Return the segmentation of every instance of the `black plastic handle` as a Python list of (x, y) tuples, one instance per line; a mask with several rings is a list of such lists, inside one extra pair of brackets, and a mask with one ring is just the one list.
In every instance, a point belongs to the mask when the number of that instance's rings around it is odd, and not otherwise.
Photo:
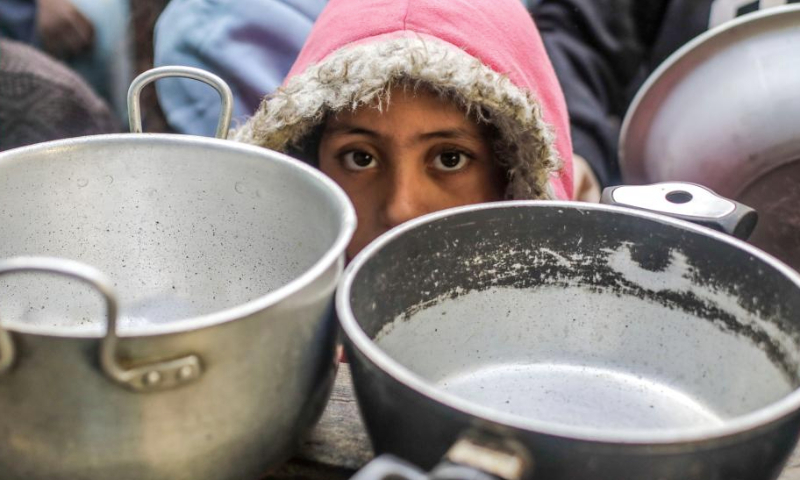
[(726, 233), (740, 239), (746, 240), (754, 230), (758, 220), (758, 213), (748, 206), (721, 196), (709, 189), (700, 185), (682, 182), (668, 182), (649, 185), (633, 186), (617, 186), (604, 189), (600, 203), (629, 207), (653, 212), (688, 221)]
[(474, 468), (445, 461), (436, 466), (431, 472), (427, 474), (411, 464), (389, 454), (384, 454), (374, 459), (353, 476), (349, 480), (499, 480), (498, 477), (482, 472)]

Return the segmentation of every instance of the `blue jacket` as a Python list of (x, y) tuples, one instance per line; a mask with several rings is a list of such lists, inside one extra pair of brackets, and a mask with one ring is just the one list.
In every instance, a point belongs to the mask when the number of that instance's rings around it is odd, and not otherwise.
[[(281, 84), (302, 46), (315, 20), (325, 4), (327, 0), (172, 0), (159, 18), (155, 30), (155, 65), (184, 65), (202, 68), (219, 76), (229, 84), (234, 94), (234, 125), (253, 113), (263, 97)], [(182, 133), (213, 136), (218, 117), (220, 104), (218, 94), (210, 87), (194, 80), (176, 79), (165, 79), (158, 82), (156, 87), (160, 104), (171, 127)]]
[(34, 42), (35, 32), (35, 22), (36, 6), (34, 0), (0, 0), (0, 37), (6, 37), (23, 42), (30, 43)]

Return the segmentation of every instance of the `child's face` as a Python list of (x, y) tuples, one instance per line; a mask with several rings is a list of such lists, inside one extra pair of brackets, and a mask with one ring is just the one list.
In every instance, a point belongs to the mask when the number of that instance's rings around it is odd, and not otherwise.
[(420, 90), (415, 92), (397, 88), (391, 91), (391, 103), (381, 111), (371, 106), (362, 107), (353, 112), (340, 113), (326, 122), (319, 149), (319, 165), (321, 170), (335, 180), (345, 191), (355, 206), (358, 222), (357, 230), (347, 250), (350, 259), (376, 237), (393, 227), (421, 215), (451, 207), (502, 199), (506, 185), (505, 174), (496, 164), (485, 128), (468, 117), (454, 104), (431, 93)]

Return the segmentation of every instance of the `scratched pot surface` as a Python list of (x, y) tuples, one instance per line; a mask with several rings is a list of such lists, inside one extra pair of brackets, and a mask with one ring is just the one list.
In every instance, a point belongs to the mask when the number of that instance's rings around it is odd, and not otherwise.
[(764, 352), (747, 340), (725, 333), (708, 321), (643, 300), (592, 293), (584, 289), (551, 287), (537, 290), (494, 288), (448, 299), (388, 324), (377, 337), (377, 344), (400, 363), (450, 393), (497, 410), (539, 420), (585, 427), (640, 429), (678, 428), (720, 424), (724, 419), (753, 410), (793, 390), (791, 384)]
[(797, 314), (799, 306), (796, 283), (727, 238), (672, 227), (666, 223), (646, 222), (612, 212), (550, 207), (539, 203), (535, 208), (483, 209), (421, 226), (385, 246), (364, 265), (350, 292), (354, 315), (365, 332), (392, 360), (441, 391), (497, 411), (539, 421), (603, 430), (613, 428), (644, 432), (714, 426), (773, 404), (797, 388), (800, 353)]
[[(121, 332), (218, 312), (259, 298), (294, 280), (318, 261), (333, 244), (339, 229), (340, 216), (326, 191), (301, 173), (279, 162), (268, 162), (259, 152), (228, 149), (225, 142), (189, 137), (120, 135), (95, 137), (3, 157), (0, 166), (0, 259), (22, 255), (61, 257), (81, 261), (103, 271), (114, 282), (122, 303), (120, 325)], [(22, 274), (0, 280), (3, 319), (75, 333), (99, 333), (102, 329), (101, 302), (93, 291), (82, 284), (43, 274)]]

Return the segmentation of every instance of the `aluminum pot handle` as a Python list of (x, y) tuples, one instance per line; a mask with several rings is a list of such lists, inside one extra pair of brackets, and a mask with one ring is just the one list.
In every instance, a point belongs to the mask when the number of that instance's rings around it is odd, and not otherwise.
[[(202, 370), (200, 360), (196, 355), (191, 354), (179, 358), (128, 368), (124, 368), (119, 364), (116, 351), (118, 341), (117, 330), (118, 304), (114, 290), (109, 279), (97, 269), (76, 261), (49, 257), (18, 257), (0, 261), (0, 276), (17, 272), (35, 271), (53, 273), (70, 277), (88, 284), (100, 293), (106, 304), (107, 330), (100, 346), (100, 365), (105, 374), (113, 381), (134, 391), (143, 392), (168, 389), (199, 378)], [(15, 349), (9, 332), (0, 327), (0, 374), (10, 369), (14, 361)]]
[(198, 68), (179, 66), (162, 66), (145, 71), (134, 79), (128, 90), (127, 101), (130, 129), (132, 133), (142, 133), (142, 123), (139, 98), (142, 89), (150, 83), (162, 78), (173, 77), (182, 77), (197, 80), (207, 84), (216, 89), (220, 96), (221, 104), (221, 110), (215, 136), (226, 140), (231, 121), (233, 104), (233, 95), (227, 83), (216, 75)]
[(10, 333), (3, 328), (0, 321), (0, 375), (1, 375), (10, 369), (13, 365), (16, 353), (15, 347), (12, 339)]
[(601, 203), (635, 208), (662, 214), (708, 227), (728, 234), (745, 241), (753, 231), (758, 220), (757, 212), (748, 206), (723, 197), (703, 186), (685, 182), (665, 182), (647, 185), (607, 187), (602, 193)]

